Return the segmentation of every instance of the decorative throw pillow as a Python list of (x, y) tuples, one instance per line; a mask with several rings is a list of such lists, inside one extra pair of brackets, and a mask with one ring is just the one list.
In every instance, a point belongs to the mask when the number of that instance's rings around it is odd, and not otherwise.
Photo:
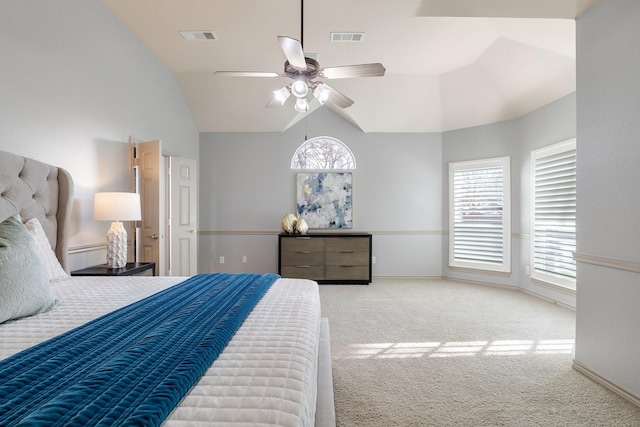
[(63, 269), (51, 247), (48, 239), (40, 222), (37, 218), (32, 218), (24, 224), (34, 239), (36, 252), (47, 273), (49, 280), (55, 280), (66, 279), (70, 277)]
[(53, 298), (50, 289), (50, 285), (47, 274), (36, 253), (34, 240), (23, 224), (13, 216), (0, 223), (0, 323), (10, 320), (48, 311), (57, 305), (58, 301)]

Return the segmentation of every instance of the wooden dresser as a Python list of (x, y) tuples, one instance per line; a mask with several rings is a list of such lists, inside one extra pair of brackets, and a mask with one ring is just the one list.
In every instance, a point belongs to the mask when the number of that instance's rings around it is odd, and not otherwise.
[(279, 237), (279, 262), (278, 273), (284, 278), (304, 278), (314, 280), (320, 283), (353, 284), (369, 284), (372, 279), (371, 257), (372, 253), (372, 235), (368, 233), (312, 233), (304, 235), (296, 235), (281, 233)]

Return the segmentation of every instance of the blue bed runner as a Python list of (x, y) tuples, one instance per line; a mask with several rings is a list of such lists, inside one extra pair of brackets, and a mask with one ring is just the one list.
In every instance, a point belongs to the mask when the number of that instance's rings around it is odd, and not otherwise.
[(222, 351), (253, 308), (279, 276), (272, 274), (207, 274), (192, 277), (181, 283), (17, 354), (0, 362), (0, 425), (5, 426), (72, 426), (108, 426), (125, 425), (148, 426), (160, 425), (202, 376)]

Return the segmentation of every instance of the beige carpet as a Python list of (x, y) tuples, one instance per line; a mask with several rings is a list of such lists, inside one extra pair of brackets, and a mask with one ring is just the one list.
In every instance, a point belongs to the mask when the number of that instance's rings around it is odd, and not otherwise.
[(441, 280), (397, 279), (377, 279), (370, 285), (321, 285), (320, 290), (323, 314), (330, 323), (337, 426), (640, 426), (640, 409), (571, 368), (574, 348), (575, 312), (517, 291)]

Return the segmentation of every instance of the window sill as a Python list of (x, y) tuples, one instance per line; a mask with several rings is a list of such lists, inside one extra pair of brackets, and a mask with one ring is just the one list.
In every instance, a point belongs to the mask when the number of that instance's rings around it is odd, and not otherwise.
[(465, 272), (465, 273), (489, 275), (501, 277), (507, 277), (511, 276), (511, 272), (507, 272), (492, 270), (488, 270), (476, 268), (456, 266), (450, 264), (448, 267), (450, 271)]

